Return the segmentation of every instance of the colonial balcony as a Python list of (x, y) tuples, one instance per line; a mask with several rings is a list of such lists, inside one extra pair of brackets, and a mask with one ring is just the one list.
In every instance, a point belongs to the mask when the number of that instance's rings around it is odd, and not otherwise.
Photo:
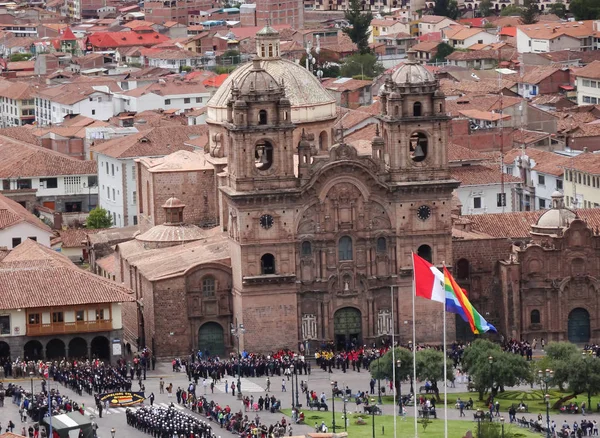
[(35, 324), (27, 324), (27, 336), (44, 335), (69, 334), (108, 331), (112, 330), (112, 320), (99, 320), (95, 321), (83, 321), (59, 323)]

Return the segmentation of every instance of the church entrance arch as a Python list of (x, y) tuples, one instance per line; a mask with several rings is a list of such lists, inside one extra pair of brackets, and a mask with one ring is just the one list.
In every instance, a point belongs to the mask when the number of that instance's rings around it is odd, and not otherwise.
[(204, 353), (207, 352), (210, 356), (223, 356), (225, 351), (224, 340), (224, 330), (220, 324), (213, 322), (209, 322), (204, 324), (200, 327), (198, 339), (199, 344), (198, 349)]
[(569, 313), (568, 320), (568, 341), (575, 343), (587, 343), (590, 339), (590, 316), (588, 311), (582, 308), (576, 308)]
[(334, 331), (336, 348), (339, 350), (344, 349), (351, 349), (353, 343), (355, 346), (360, 344), (362, 331), (362, 322), (361, 313), (358, 309), (351, 307), (345, 307), (336, 311), (334, 315)]

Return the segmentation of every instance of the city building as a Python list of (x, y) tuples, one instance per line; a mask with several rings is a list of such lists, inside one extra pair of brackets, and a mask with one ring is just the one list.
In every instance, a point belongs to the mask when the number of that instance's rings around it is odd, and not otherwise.
[(53, 235), (51, 228), (44, 223), (27, 210), (24, 206), (15, 201), (0, 194), (0, 248), (11, 249), (19, 245), (24, 241), (28, 239), (38, 242), (46, 247), (50, 247), (50, 240)]
[(582, 153), (569, 159), (568, 163), (565, 167), (564, 176), (564, 191), (565, 203), (568, 208), (595, 208), (600, 207), (600, 154), (589, 152), (585, 149)]
[(299, 30), (304, 28), (304, 4), (303, 0), (278, 0), (275, 2), (271, 0), (256, 0), (256, 25), (259, 26), (288, 24), (293, 29)]
[(531, 25), (521, 25), (517, 26), (516, 40), (519, 53), (542, 52), (553, 52), (565, 50), (578, 51), (585, 51), (597, 49), (594, 34), (598, 31), (597, 26), (594, 21), (590, 20), (578, 22), (541, 22)]
[(2, 111), (1, 124), (3, 128), (13, 126), (20, 126), (32, 124), (35, 120), (35, 89), (32, 84), (25, 82), (16, 82), (2, 81), (0, 84), (0, 104)]
[(133, 301), (130, 290), (113, 282), (77, 267), (67, 257), (31, 239), (26, 239), (0, 261), (0, 354), (4, 357), (20, 357), (28, 361), (89, 357), (115, 361), (123, 355), (123, 322), (122, 303)]
[(183, 24), (188, 24), (188, 16), (191, 11), (206, 10), (219, 6), (221, 4), (211, 0), (195, 0), (191, 1), (183, 0), (152, 0), (144, 2), (143, 7), (144, 16), (145, 20), (160, 24), (172, 21)]
[(600, 79), (600, 61), (594, 61), (586, 66), (577, 70), (575, 74), (576, 76), (577, 101), (578, 105), (595, 104), (600, 103), (600, 89), (599, 85)]

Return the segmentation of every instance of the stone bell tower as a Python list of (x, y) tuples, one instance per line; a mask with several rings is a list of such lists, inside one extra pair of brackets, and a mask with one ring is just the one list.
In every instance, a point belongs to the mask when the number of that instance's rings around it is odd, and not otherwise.
[(427, 181), (445, 179), (449, 177), (446, 152), (446, 146), (448, 139), (448, 129), (450, 117), (445, 113), (445, 96), (439, 89), (439, 83), (429, 71), (414, 58), (414, 52), (410, 51), (408, 61), (386, 80), (381, 95), (382, 114), (380, 116), (383, 126), (384, 150), (384, 159), (392, 181), (400, 182), (413, 181)]

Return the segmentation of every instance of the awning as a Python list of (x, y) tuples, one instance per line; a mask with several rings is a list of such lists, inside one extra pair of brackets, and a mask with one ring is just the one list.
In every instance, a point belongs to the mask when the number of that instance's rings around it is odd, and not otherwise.
[(566, 91), (571, 91), (575, 90), (575, 87), (570, 85), (560, 85), (559, 88)]
[(72, 412), (70, 413), (48, 417), (44, 417), (41, 422), (49, 430), (50, 419), (51, 417), (52, 426), (53, 430), (59, 434), (61, 438), (68, 438), (70, 430), (82, 429), (85, 438), (93, 438), (92, 422), (87, 416), (83, 415), (79, 412)]

